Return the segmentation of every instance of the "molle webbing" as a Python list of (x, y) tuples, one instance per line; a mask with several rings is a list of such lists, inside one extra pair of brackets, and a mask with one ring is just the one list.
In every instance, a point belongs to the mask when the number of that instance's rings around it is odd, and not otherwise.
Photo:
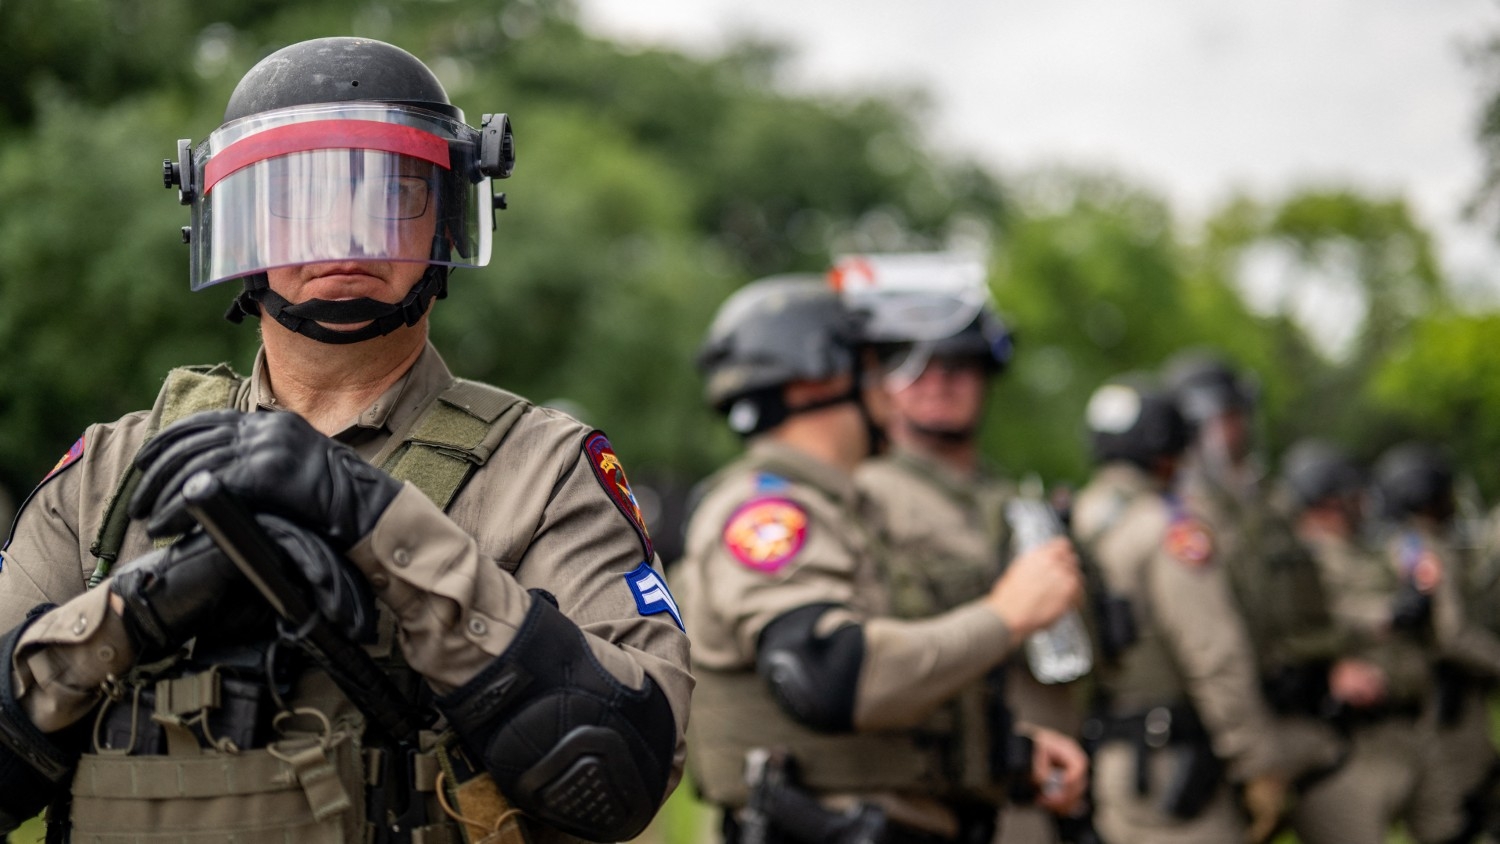
[(374, 462), (397, 479), (411, 482), (441, 508), (446, 509), (473, 471), (485, 463), (529, 404), (514, 394), (477, 382), (457, 379), (424, 409), (408, 431), (396, 433), (387, 449)]
[[(237, 392), (244, 380), (227, 365), (222, 364), (175, 368), (169, 372), (149, 417), (146, 435), (148, 439), (174, 422), (199, 412), (232, 407)], [(123, 475), (114, 495), (110, 499), (99, 533), (89, 549), (96, 560), (96, 568), (87, 581), (90, 589), (106, 578), (117, 559), (129, 521), (126, 505), (140, 482), (141, 472), (132, 464)]]

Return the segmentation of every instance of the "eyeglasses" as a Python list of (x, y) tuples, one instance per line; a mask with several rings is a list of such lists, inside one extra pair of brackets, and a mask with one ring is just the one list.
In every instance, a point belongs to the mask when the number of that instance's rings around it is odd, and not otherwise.
[(411, 175), (387, 174), (350, 181), (305, 174), (272, 173), (265, 182), (267, 206), (272, 215), (283, 219), (306, 220), (326, 218), (334, 211), (336, 198), (347, 197), (352, 210), (361, 210), (371, 218), (387, 220), (405, 220), (418, 218), (426, 214), (431, 198), (433, 185), (430, 177)]

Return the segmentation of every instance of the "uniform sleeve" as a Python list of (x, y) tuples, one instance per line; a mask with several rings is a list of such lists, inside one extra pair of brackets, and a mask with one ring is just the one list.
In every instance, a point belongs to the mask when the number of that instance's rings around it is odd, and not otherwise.
[(965, 687), (972, 684), (1005, 659), (1012, 649), (1012, 638), (1003, 618), (978, 601), (931, 618), (911, 621), (887, 618), (871, 619), (865, 626), (866, 652), (855, 699), (854, 724), (861, 730), (892, 729), (916, 725)]
[[(551, 495), (511, 575), (478, 550), (475, 539), (409, 484), (397, 496), (369, 536), (350, 551), (350, 559), (368, 576), (379, 597), (395, 611), (403, 631), (402, 644), (407, 661), (442, 694), (460, 687), (507, 649), (533, 600), (527, 589), (542, 588), (556, 597), (560, 610), (585, 633), (585, 640), (599, 663), (621, 682), (638, 689), (648, 673), (670, 701), (678, 733), (676, 771), (680, 773), (691, 680), (687, 667), (687, 640), (671, 613), (646, 613), (629, 576), (655, 576), (663, 594), (671, 598), (657, 569), (646, 564), (641, 540), (594, 477), (586, 459), (580, 456), (565, 464), (560, 477), (537, 479), (537, 490)], [(494, 513), (493, 519), (514, 518), (514, 514)]]
[(1148, 564), (1147, 583), (1148, 597), (1185, 680), (1191, 701), (1212, 738), (1215, 753), (1229, 765), (1231, 778), (1239, 781), (1275, 771), (1280, 761), (1273, 743), (1266, 740), (1274, 732), (1267, 712), (1261, 700), (1253, 652), (1220, 567), (1212, 563), (1187, 564), (1163, 552)]
[(1461, 582), (1462, 576), (1450, 557), (1444, 561), (1445, 569), (1434, 591), (1433, 598), (1433, 627), (1439, 655), (1452, 660), (1471, 670), (1489, 677), (1500, 677), (1500, 638), (1471, 620), (1465, 611)]

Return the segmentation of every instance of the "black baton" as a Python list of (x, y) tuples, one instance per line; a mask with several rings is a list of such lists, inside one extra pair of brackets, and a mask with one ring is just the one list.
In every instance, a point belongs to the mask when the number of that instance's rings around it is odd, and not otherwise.
[(420, 714), (364, 649), (335, 628), (306, 597), (307, 583), (245, 507), (222, 487), (218, 479), (206, 470), (191, 476), (181, 490), (188, 511), (264, 598), (280, 618), (298, 633), (300, 646), (326, 671), (357, 708), (390, 738), (402, 744), (416, 746), (419, 731), (426, 725)]

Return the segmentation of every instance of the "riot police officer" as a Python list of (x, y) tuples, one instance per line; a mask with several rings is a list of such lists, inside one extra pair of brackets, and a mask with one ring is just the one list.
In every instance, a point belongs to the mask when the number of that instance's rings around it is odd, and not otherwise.
[(903, 564), (883, 559), (879, 526), (851, 474), (870, 452), (883, 411), (879, 390), (866, 378), (874, 363), (862, 343), (860, 321), (819, 276), (778, 276), (754, 282), (726, 299), (709, 329), (699, 359), (709, 401), (748, 442), (745, 454), (711, 478), (690, 521), (679, 583), (684, 617), (693, 634), (693, 669), (698, 682), (690, 726), (689, 767), (703, 796), (723, 809), (726, 840), (757, 842), (870, 841), (988, 841), (1008, 780), (1061, 778), (1058, 792), (1043, 797), (1064, 806), (1079, 798), (1086, 761), (1074, 744), (1046, 730), (1030, 731), (1036, 751), (1015, 739), (982, 680), (1028, 633), (1051, 621), (1078, 596), (1077, 560), (1060, 539), (1020, 558), (981, 595), (919, 617), (896, 605), (892, 579)]
[[(1076, 498), (1073, 514), (1074, 537), (1102, 570), (1104, 588), (1127, 606), (1133, 629), (1118, 652), (1096, 669), (1101, 692), (1099, 717), (1085, 731), (1101, 743), (1095, 755), (1095, 822), (1106, 840), (1148, 844), (1156, 842), (1239, 842), (1265, 839), (1276, 827), (1289, 782), (1308, 768), (1331, 761), (1325, 753), (1279, 734), (1260, 696), (1253, 649), (1227, 581), (1215, 533), (1171, 490), (1190, 434), (1172, 395), (1140, 377), (1123, 377), (1099, 386), (1089, 401), (1085, 415), (1097, 471)], [(1247, 824), (1234, 795), (1239, 788), (1251, 822)]]
[(1362, 661), (1381, 669), (1371, 696), (1330, 712), (1349, 736), (1350, 752), (1344, 766), (1303, 790), (1291, 816), (1293, 824), (1307, 841), (1379, 844), (1400, 820), (1418, 841), (1446, 841), (1431, 793), (1442, 775), (1432, 767), (1427, 745), (1432, 735), (1420, 718), (1433, 689), (1430, 597), (1409, 578), (1400, 578), (1370, 541), (1365, 474), (1341, 447), (1324, 439), (1305, 439), (1293, 445), (1284, 456), (1280, 475), (1287, 504), (1300, 539), (1309, 547), (1318, 566), (1335, 620), (1349, 631)]
[[(639, 833), (679, 778), (689, 691), (686, 638), (618, 458), (604, 434), (505, 391), (453, 377), (426, 337), (431, 304), (445, 293), (451, 269), (489, 261), (493, 179), (510, 175), (514, 148), (504, 114), (469, 125), (424, 63), (395, 46), (361, 38), (324, 38), (284, 47), (249, 70), (231, 96), (223, 124), (196, 148), (184, 140), (165, 175), (191, 209), (191, 287), (237, 280), (244, 286), (230, 318), (258, 320), (263, 346), (247, 379), (222, 366), (173, 370), (154, 408), (89, 428), (23, 507), (0, 566), (0, 621), (8, 670), (0, 673), (0, 812), (9, 827), (52, 803), (52, 821), (83, 838), (345, 841), (458, 840), (460, 817), (474, 837), (615, 840)], [(219, 543), (196, 526), (193, 501), (215, 487), (254, 518), (287, 557), (318, 610), (304, 619), (276, 619)], [(363, 640), (408, 716), (370, 706), (344, 665), (299, 656), (321, 617), (349, 639)]]
[[(983, 261), (954, 252), (846, 256), (835, 265), (831, 276), (851, 306), (870, 311), (864, 334), (880, 356), (890, 412), (886, 428), (891, 452), (864, 463), (855, 475), (862, 491), (879, 506), (892, 557), (910, 568), (893, 580), (893, 598), (911, 615), (930, 615), (983, 595), (1017, 550), (1009, 519), (1021, 518), (1015, 486), (981, 458), (978, 442), (988, 384), (1006, 369), (1012, 354), (1012, 335), (990, 301)], [(1076, 665), (1039, 664), (1040, 681), (1020, 655), (991, 677), (1018, 719), (1077, 737), (1082, 721), (1079, 681), (1091, 656), (1086, 635), (1077, 637)], [(1040, 843), (1058, 840), (1058, 823), (1082, 828), (1082, 818), (1061, 819), (1028, 803), (1016, 801), (1002, 809), (999, 841)], [(1063, 530), (1055, 515), (1049, 515), (1052, 530)], [(1070, 628), (1084, 635), (1082, 624)]]
[(1378, 694), (1383, 681), (1377, 667), (1352, 657), (1349, 633), (1333, 622), (1316, 563), (1297, 539), (1286, 517), (1273, 506), (1254, 448), (1255, 390), (1251, 382), (1216, 354), (1191, 348), (1166, 362), (1163, 376), (1193, 434), (1177, 488), (1186, 503), (1205, 520), (1213, 532), (1231, 588), (1250, 635), (1266, 700), (1278, 717), (1278, 729), (1301, 731), (1307, 740), (1335, 748), (1342, 741), (1324, 720), (1328, 707), (1366, 700)]

